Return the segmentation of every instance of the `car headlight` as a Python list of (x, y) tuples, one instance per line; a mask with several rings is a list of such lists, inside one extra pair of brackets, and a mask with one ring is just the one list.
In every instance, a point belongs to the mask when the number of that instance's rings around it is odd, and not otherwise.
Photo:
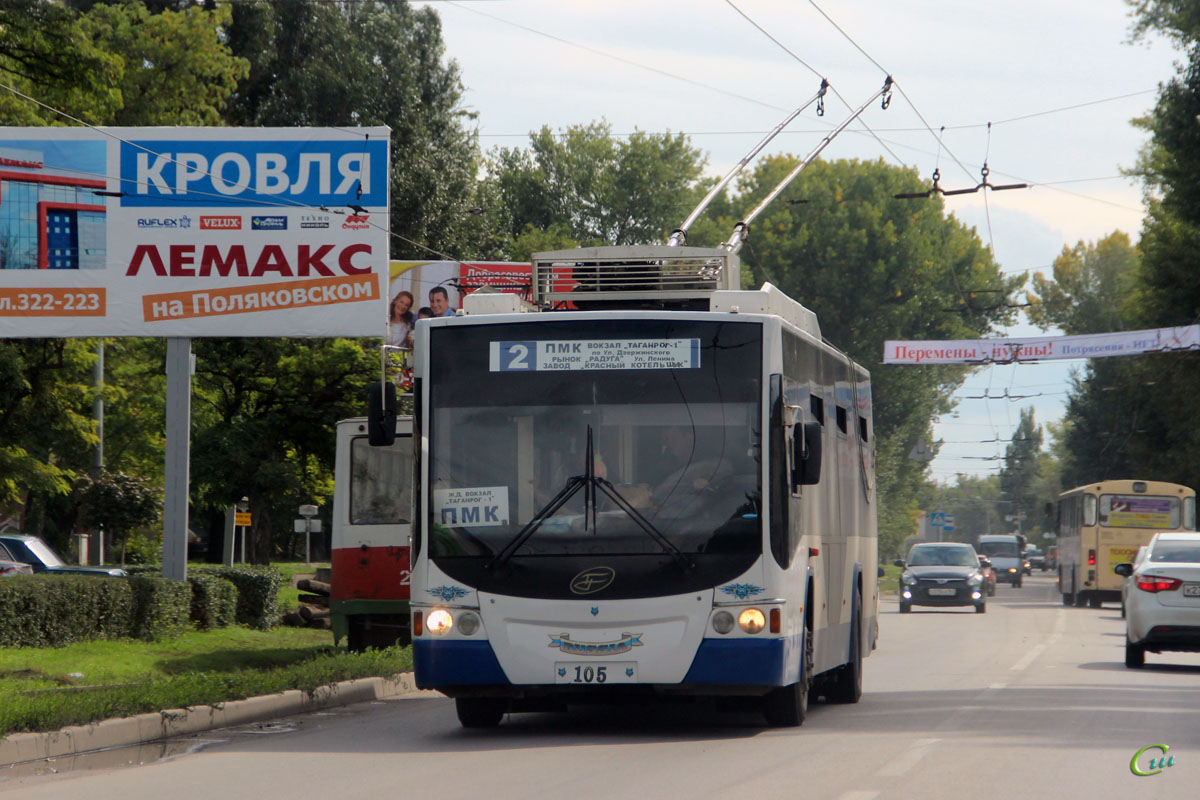
[(980, 585), (983, 579), (980, 573), (976, 572), (971, 575), (967, 580), (968, 586), (976, 586)]
[(442, 609), (434, 609), (428, 615), (426, 623), (426, 627), (430, 634), (441, 635), (450, 631), (453, 626), (453, 618), (449, 611)]
[(910, 586), (914, 586), (918, 583), (918, 579), (910, 573), (904, 572), (901, 577), (903, 584)]
[(749, 608), (742, 611), (738, 618), (738, 623), (744, 632), (751, 634), (755, 634), (763, 630), (766, 624), (765, 616), (762, 611), (756, 608)]

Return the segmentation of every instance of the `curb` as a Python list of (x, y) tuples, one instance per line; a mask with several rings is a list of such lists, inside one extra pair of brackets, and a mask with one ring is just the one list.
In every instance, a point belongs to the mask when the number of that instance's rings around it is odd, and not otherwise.
[(65, 728), (51, 732), (14, 734), (0, 740), (0, 767), (155, 741), (274, 718), (299, 714), (331, 707), (418, 694), (413, 675), (410, 671), (391, 678), (362, 678), (319, 687), (312, 692), (293, 690), (218, 704), (166, 710)]

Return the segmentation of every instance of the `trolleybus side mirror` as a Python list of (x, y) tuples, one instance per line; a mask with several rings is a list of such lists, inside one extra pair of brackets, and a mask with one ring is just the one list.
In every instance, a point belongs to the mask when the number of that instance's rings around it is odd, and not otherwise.
[(1131, 563), (1118, 563), (1113, 568), (1113, 572), (1124, 577), (1129, 577), (1133, 571), (1133, 567)]
[(792, 486), (796, 487), (802, 485), (813, 485), (819, 483), (821, 474), (822, 448), (822, 425), (818, 422), (796, 423), (793, 427), (793, 448), (801, 447), (793, 462)]
[(394, 443), (396, 436), (397, 403), (395, 385), (390, 382), (374, 382), (368, 386), (368, 441), (371, 446), (389, 446)]

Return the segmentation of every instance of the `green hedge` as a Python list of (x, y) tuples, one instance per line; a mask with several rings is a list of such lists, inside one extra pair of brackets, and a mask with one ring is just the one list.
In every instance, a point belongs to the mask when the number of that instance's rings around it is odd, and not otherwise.
[(280, 624), (280, 614), (278, 602), (278, 594), (283, 575), (275, 567), (239, 565), (231, 566), (210, 566), (192, 567), (194, 574), (206, 574), (225, 579), (235, 584), (237, 591), (236, 622), (256, 629), (265, 630)]
[(97, 638), (122, 638), (134, 636), (137, 627), (137, 608), (133, 585), (126, 579), (88, 576), (19, 575), (0, 579), (0, 647), (54, 647)]
[[(272, 566), (191, 564), (188, 568), (189, 577), (207, 576), (225, 579), (236, 586), (236, 609), (234, 621), (252, 628), (263, 630), (280, 625), (280, 611), (278, 603), (278, 594), (283, 578), (279, 570)], [(137, 566), (126, 568), (132, 575), (153, 575), (161, 573), (161, 566)]]
[(133, 637), (151, 641), (177, 635), (189, 627), (192, 597), (192, 587), (189, 582), (145, 575), (133, 575), (126, 579), (132, 587), (135, 600), (135, 618)]
[(202, 573), (188, 576), (192, 587), (191, 609), (190, 618), (199, 629), (204, 630), (227, 627), (235, 623), (238, 593), (236, 585), (228, 579)]

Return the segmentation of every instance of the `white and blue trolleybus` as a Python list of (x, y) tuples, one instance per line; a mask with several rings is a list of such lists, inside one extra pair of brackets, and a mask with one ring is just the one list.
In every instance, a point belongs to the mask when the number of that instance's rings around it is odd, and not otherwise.
[(507, 294), (468, 295), (463, 316), (422, 321), (416, 356), (417, 503), (412, 550), (413, 657), (417, 684), (454, 697), (464, 726), (493, 725), (507, 712), (642, 695), (684, 695), (756, 698), (770, 724), (801, 725), (811, 696), (855, 703), (861, 694), (862, 661), (877, 638), (877, 544), (870, 381), (867, 372), (822, 338), (814, 314), (769, 284), (752, 291), (738, 290), (738, 257), (723, 249), (651, 246), (597, 248), (535, 255), (533, 305)]
[(724, 698), (760, 709), (770, 725), (799, 726), (813, 697), (852, 704), (861, 696), (862, 662), (873, 648), (877, 629), (877, 534), (871, 389), (868, 372), (822, 338), (815, 314), (771, 285), (742, 291), (737, 246), (750, 218), (740, 223), (731, 242), (712, 249), (680, 244), (708, 197), (666, 245), (592, 248), (535, 254), (529, 302), (510, 294), (476, 292), (466, 297), (462, 315), (418, 322), (415, 359), (415, 502), (412, 547), (412, 639), (416, 683), (453, 697), (463, 726), (491, 726), (513, 711), (564, 709), (574, 703), (687, 696)]

